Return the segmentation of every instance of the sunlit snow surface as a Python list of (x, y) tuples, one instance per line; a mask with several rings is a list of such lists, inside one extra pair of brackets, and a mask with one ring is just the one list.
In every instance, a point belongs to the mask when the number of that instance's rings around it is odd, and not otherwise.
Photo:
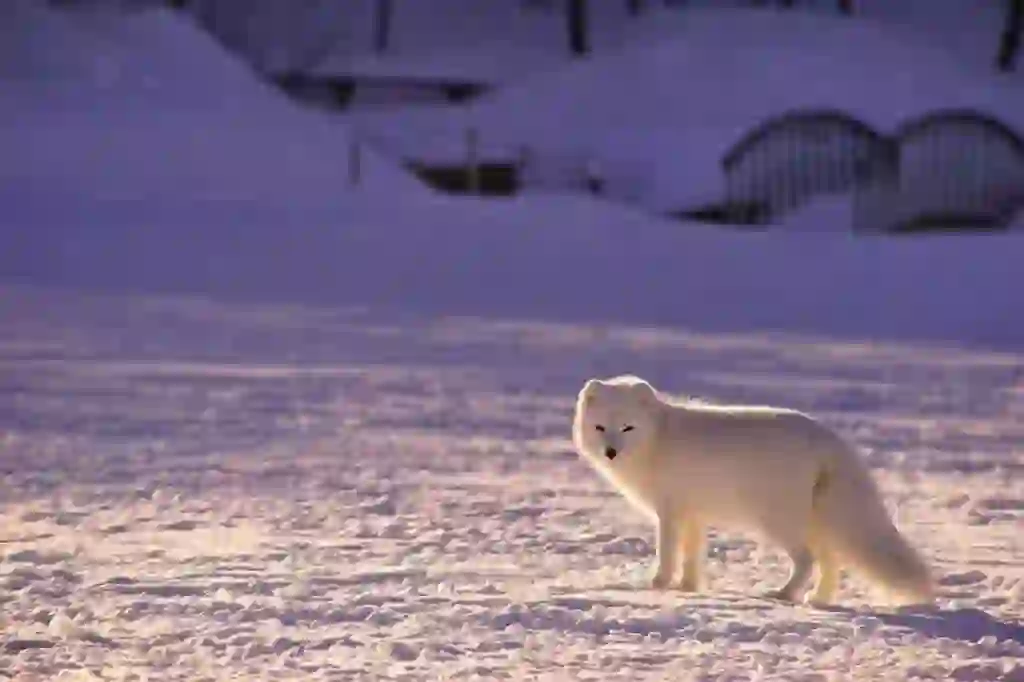
[[(619, 680), (1022, 680), (1024, 650), (1024, 456), (1024, 355), (757, 335), (707, 335), (679, 330), (387, 317), (306, 308), (228, 305), (198, 300), (84, 295), (4, 287), (0, 309), (0, 672), (15, 679), (197, 680), (584, 679)], [(775, 550), (736, 536), (715, 536), (710, 546), (708, 591), (697, 596), (652, 592), (645, 584), (654, 541), (646, 523), (575, 458), (567, 438), (573, 394), (586, 376), (626, 371), (647, 376), (667, 389), (723, 400), (774, 402), (811, 410), (864, 447), (904, 532), (933, 559), (944, 583), (938, 611), (906, 612), (868, 608), (863, 583), (849, 579), (840, 595), (844, 608), (826, 611), (765, 601), (754, 595), (784, 579), (786, 564)]]

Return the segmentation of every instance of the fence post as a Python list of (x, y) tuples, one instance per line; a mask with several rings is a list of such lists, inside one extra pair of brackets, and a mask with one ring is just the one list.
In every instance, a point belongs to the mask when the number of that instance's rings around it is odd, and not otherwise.
[(362, 166), (362, 146), (358, 138), (354, 135), (350, 135), (348, 147), (348, 173), (350, 186), (354, 187), (359, 186), (361, 182)]
[(479, 152), (479, 133), (475, 126), (470, 125), (466, 130), (467, 170), (467, 189), (469, 193), (475, 195), (480, 193), (481, 187)]
[(532, 169), (533, 152), (529, 144), (523, 143), (519, 149), (517, 175), (516, 182), (517, 185), (516, 192), (521, 192), (527, 183), (528, 176)]
[(588, 154), (584, 160), (582, 169), (584, 184), (589, 194), (597, 196), (603, 194), (605, 183), (602, 175), (600, 162), (592, 156)]

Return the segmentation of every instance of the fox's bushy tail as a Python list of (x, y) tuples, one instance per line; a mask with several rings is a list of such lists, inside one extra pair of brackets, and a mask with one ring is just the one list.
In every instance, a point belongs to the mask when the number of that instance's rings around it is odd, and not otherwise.
[(866, 465), (852, 447), (841, 442), (835, 444), (844, 450), (831, 460), (824, 469), (815, 490), (814, 507), (815, 524), (821, 537), (841, 563), (861, 573), (871, 581), (900, 596), (904, 602), (931, 603), (934, 599), (934, 586), (931, 570), (924, 559), (899, 532), (888, 513), (881, 495)]

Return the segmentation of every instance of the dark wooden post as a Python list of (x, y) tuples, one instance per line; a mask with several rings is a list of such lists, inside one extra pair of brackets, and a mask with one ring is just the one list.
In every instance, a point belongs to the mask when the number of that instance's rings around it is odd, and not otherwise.
[(391, 22), (393, 14), (393, 4), (391, 0), (376, 0), (375, 8), (374, 27), (374, 45), (376, 52), (381, 53), (386, 52), (389, 45), (391, 30)]
[(584, 56), (589, 53), (588, 30), (588, 15), (587, 0), (567, 0), (566, 11), (566, 19), (570, 52), (575, 56)]
[(1024, 0), (1005, 0), (1006, 4), (1005, 19), (998, 50), (997, 61), (997, 68), (1002, 71), (1011, 71), (1015, 68), (1016, 62), (1020, 49), (1021, 37), (1024, 32)]
[(476, 195), (481, 194), (481, 176), (479, 146), (479, 133), (476, 127), (471, 125), (465, 130), (467, 158), (466, 160), (467, 180), (467, 190), (469, 194)]
[(349, 140), (348, 168), (349, 184), (354, 187), (360, 185), (362, 177), (362, 146), (357, 138), (353, 137)]

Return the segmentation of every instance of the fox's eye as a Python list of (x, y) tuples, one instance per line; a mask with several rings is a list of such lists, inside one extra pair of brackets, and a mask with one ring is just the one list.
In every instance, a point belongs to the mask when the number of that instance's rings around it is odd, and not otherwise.
[(595, 427), (597, 431), (601, 432), (605, 432), (606, 428), (602, 425), (596, 425)]
[(622, 427), (621, 431), (624, 433), (634, 430), (635, 427), (632, 425), (627, 425)]

